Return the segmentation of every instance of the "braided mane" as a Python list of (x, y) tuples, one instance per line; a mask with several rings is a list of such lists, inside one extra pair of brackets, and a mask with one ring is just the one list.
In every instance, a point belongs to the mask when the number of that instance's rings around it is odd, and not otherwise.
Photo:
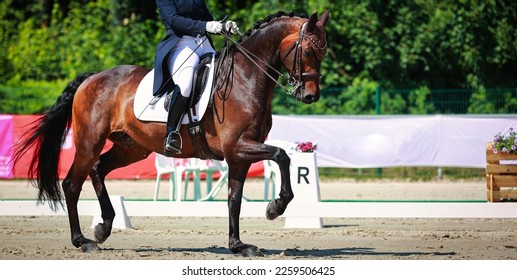
[(237, 42), (240, 43), (247, 38), (255, 31), (260, 29), (264, 23), (267, 23), (274, 19), (284, 17), (284, 16), (293, 17), (307, 18), (306, 14), (303, 13), (291, 12), (288, 13), (283, 11), (279, 11), (279, 12), (266, 16), (263, 20), (260, 20), (255, 23), (252, 28), (248, 30), (239, 38)]

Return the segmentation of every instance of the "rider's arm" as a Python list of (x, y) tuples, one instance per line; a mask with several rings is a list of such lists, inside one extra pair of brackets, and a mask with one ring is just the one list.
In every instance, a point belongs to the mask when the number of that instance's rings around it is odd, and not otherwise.
[[(183, 2), (185, 1), (155, 0), (160, 13), (160, 15), (166, 27), (172, 29), (176, 34), (181, 35), (191, 35), (189, 36), (204, 35), (206, 30), (207, 21), (199, 20), (195, 20), (181, 15), (180, 10), (176, 5), (176, 2)], [(192, 0), (187, 0), (184, 2), (192, 2)], [(192, 3), (188, 3), (187, 5), (192, 5)]]

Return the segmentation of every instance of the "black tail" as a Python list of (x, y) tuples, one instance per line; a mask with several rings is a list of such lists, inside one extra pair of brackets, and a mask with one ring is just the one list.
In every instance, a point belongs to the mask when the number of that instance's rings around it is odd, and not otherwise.
[(58, 206), (63, 206), (63, 197), (59, 182), (59, 162), (62, 144), (65, 139), (67, 129), (71, 123), (73, 100), (77, 89), (86, 79), (95, 73), (85, 73), (77, 76), (73, 81), (69, 83), (55, 103), (46, 113), (31, 124), (31, 127), (25, 134), (22, 141), (16, 144), (13, 157), (15, 165), (23, 155), (34, 146), (34, 153), (31, 160), (29, 168), (28, 175), (31, 184), (39, 189), (38, 202), (48, 201), (52, 210), (58, 210)]

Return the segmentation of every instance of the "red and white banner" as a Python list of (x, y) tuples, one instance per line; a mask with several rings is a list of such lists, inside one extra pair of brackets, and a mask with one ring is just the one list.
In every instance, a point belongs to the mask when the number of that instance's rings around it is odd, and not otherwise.
[[(0, 179), (17, 178), (27, 178), (29, 164), (33, 155), (33, 151), (29, 150), (23, 158), (22, 157), (15, 167), (10, 162), (13, 145), (22, 138), (24, 133), (30, 129), (33, 122), (37, 120), (38, 115), (0, 115)], [(152, 153), (148, 158), (125, 167), (114, 170), (106, 177), (109, 179), (152, 179), (156, 178), (155, 158), (155, 153)], [(59, 174), (60, 178), (64, 178), (69, 170), (74, 158), (75, 152), (75, 146), (73, 142), (73, 131), (69, 130), (61, 151), (60, 165)], [(263, 176), (263, 164), (260, 162), (252, 165), (248, 174), (249, 177), (258, 176)], [(109, 140), (102, 152), (104, 152), (111, 148), (112, 144)]]
[[(273, 126), (268, 138), (271, 141), (279, 140), (293, 143), (310, 141), (317, 144), (317, 157), (318, 167), (361, 168), (403, 166), (469, 167), (482, 168), (486, 167), (486, 143), (492, 141), (497, 133), (504, 133), (511, 127), (517, 130), (517, 119), (513, 116), (486, 115), (482, 116), (444, 116), (440, 115), (426, 116), (275, 116), (273, 118)], [(12, 167), (8, 165), (12, 143), (18, 141), (29, 124), (35, 120), (37, 116), (1, 115), (0, 178), (23, 178), (27, 177), (27, 167), (32, 155), (30, 152), (11, 172)], [(114, 171), (107, 178), (124, 179), (155, 178), (155, 155), (153, 154), (144, 160)], [(75, 148), (70, 134), (66, 141), (62, 152), (60, 176), (65, 176), (73, 160)], [(253, 165), (247, 176), (263, 176), (263, 164), (260, 162)], [(111, 144), (105, 147), (106, 151)]]

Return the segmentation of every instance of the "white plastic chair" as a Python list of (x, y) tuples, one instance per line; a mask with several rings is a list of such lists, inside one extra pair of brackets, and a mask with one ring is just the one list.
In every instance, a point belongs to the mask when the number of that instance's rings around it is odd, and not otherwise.
[(212, 185), (212, 181), (211, 181), (213, 177), (207, 178), (207, 195), (201, 198), (200, 197), (200, 201), (204, 201), (211, 200), (219, 193), (223, 186), (227, 185), (228, 183), (228, 167), (225, 161), (218, 161), (214, 160), (213, 162), (212, 160), (212, 167), (210, 168), (216, 168), (219, 173), (219, 177), (217, 181), (216, 181), (214, 185)]
[(169, 175), (169, 200), (172, 201), (174, 197), (177, 202), (181, 200), (181, 187), (182, 174), (184, 171), (184, 167), (177, 164), (176, 160), (174, 158), (166, 157), (160, 154), (156, 154), (155, 162), (155, 166), (157, 174), (156, 179), (154, 194), (154, 201), (157, 201), (158, 197), (159, 190), (162, 177), (167, 174)]
[[(184, 166), (185, 179), (184, 192), (184, 197), (186, 197), (188, 189), (188, 185), (191, 174), (193, 178), (194, 200), (197, 201), (212, 200), (218, 193), (222, 187), (227, 181), (228, 172), (226, 163), (214, 160), (203, 160), (195, 158), (190, 158), (186, 166)], [(201, 191), (201, 174), (205, 173), (206, 177), (207, 195), (201, 198), (202, 189)], [(216, 172), (220, 172), (220, 177), (214, 186), (212, 186), (213, 176)]]
[[(264, 200), (267, 201), (272, 200), (276, 198), (276, 187), (281, 185), (281, 177), (280, 170), (277, 163), (271, 160), (263, 160), (264, 168)], [(271, 188), (271, 193), (270, 191)]]

